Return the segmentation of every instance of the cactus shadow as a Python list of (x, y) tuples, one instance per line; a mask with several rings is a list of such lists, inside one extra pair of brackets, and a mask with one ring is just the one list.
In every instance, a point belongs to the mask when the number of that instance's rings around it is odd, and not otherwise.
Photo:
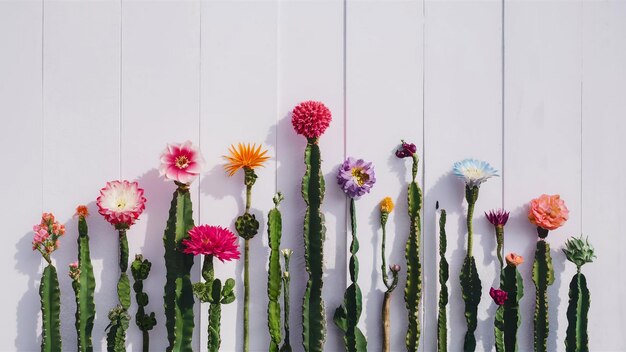
[(32, 232), (26, 232), (18, 242), (16, 246), (14, 258), (16, 263), (14, 269), (21, 274), (28, 276), (28, 286), (18, 303), (16, 311), (17, 336), (14, 342), (16, 351), (34, 351), (39, 349), (38, 342), (39, 338), (37, 334), (38, 329), (37, 325), (40, 308), (39, 304), (38, 285), (42, 264), (39, 253), (33, 253), (31, 244), (32, 238)]
[(561, 298), (559, 294), (559, 288), (562, 287), (562, 280), (565, 269), (566, 259), (560, 250), (555, 250), (551, 248), (551, 254), (554, 271), (554, 277), (555, 279), (553, 285), (549, 287), (548, 291), (549, 303), (549, 322), (550, 332), (547, 342), (547, 349), (550, 351), (554, 351), (558, 350), (557, 331), (558, 331), (559, 323), (558, 309), (561, 305)]

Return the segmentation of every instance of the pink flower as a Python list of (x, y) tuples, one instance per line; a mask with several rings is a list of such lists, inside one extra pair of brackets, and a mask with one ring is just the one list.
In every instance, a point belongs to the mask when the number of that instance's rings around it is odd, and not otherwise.
[(65, 234), (65, 226), (56, 221), (54, 215), (50, 213), (43, 213), (39, 224), (33, 226), (34, 236), (33, 235), (32, 248), (34, 250), (38, 250), (43, 253), (49, 254), (59, 248), (59, 238)]
[(494, 289), (494, 287), (490, 288), (490, 295), (496, 304), (500, 306), (504, 304), (508, 298), (508, 293), (504, 291), (499, 289)]
[(78, 261), (76, 261), (74, 262), (69, 264), (70, 269), (77, 269), (78, 267)]
[(296, 132), (310, 139), (320, 137), (328, 127), (332, 119), (331, 112), (323, 103), (314, 101), (306, 101), (301, 103), (292, 110), (292, 124)]
[(184, 184), (189, 184), (200, 174), (204, 161), (203, 157), (197, 148), (193, 146), (189, 140), (181, 144), (168, 144), (166, 148), (161, 155), (160, 159), (161, 163), (159, 170), (160, 175), (168, 179)]
[(492, 225), (497, 226), (505, 226), (509, 218), (510, 213), (509, 212), (504, 210), (505, 209), (495, 209), (497, 210), (492, 210), (489, 212), (485, 212), (485, 215), (488, 220)]
[(546, 230), (555, 230), (564, 224), (568, 219), (569, 212), (564, 202), (559, 195), (548, 195), (544, 194), (537, 198), (532, 200), (530, 204), (528, 218), (531, 223)]
[(49, 238), (49, 234), (47, 230), (39, 225), (34, 225), (33, 230), (35, 233), (32, 243), (34, 251), (36, 249), (41, 245)]
[(218, 226), (200, 225), (193, 227), (188, 233), (190, 237), (182, 241), (184, 247), (183, 252), (189, 254), (197, 255), (201, 254), (214, 256), (222, 262), (240, 258), (240, 253), (238, 248), (237, 237), (229, 230)]
[(137, 182), (130, 182), (125, 180), (123, 181), (115, 181), (107, 182), (106, 186), (100, 190), (100, 195), (97, 199), (97, 205), (99, 209), (99, 213), (105, 218), (105, 220), (113, 225), (118, 229), (124, 229), (129, 227), (134, 224), (145, 208), (146, 199), (143, 195), (145, 191), (139, 187)]

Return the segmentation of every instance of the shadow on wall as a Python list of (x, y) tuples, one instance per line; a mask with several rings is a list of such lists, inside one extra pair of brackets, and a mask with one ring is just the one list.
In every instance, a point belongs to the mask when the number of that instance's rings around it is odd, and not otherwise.
[(28, 232), (22, 236), (15, 249), (15, 254), (14, 258), (16, 263), (15, 270), (20, 273), (28, 276), (28, 288), (22, 296), (18, 304), (16, 320), (17, 326), (17, 337), (15, 341), (16, 350), (21, 351), (35, 350), (40, 337), (37, 335), (38, 327), (38, 319), (40, 307), (34, 302), (39, 302), (39, 284), (41, 273), (42, 263), (39, 253), (33, 253), (31, 241), (32, 243), (33, 232)]

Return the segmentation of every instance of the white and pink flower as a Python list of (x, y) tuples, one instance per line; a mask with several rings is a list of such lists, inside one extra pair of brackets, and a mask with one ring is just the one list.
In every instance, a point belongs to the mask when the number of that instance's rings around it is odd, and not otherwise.
[(199, 175), (204, 164), (204, 160), (198, 148), (192, 145), (190, 140), (180, 144), (168, 144), (166, 148), (161, 155), (160, 159), (161, 163), (159, 170), (160, 175), (167, 179), (175, 181), (182, 184), (190, 184)]
[(123, 181), (112, 181), (107, 183), (105, 187), (100, 190), (100, 195), (97, 199), (97, 205), (99, 209), (99, 213), (105, 218), (105, 220), (113, 225), (118, 229), (122, 229), (127, 228), (134, 224), (137, 219), (145, 209), (146, 198), (143, 196), (144, 190), (140, 188), (137, 182), (130, 182), (125, 180)]

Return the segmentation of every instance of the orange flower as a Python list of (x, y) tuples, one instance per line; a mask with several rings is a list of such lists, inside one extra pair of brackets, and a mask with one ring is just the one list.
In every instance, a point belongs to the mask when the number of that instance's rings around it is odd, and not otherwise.
[(384, 213), (390, 213), (392, 212), (394, 208), (394, 204), (392, 198), (390, 197), (386, 197), (379, 203), (380, 209), (380, 211)]
[(79, 205), (76, 209), (76, 216), (88, 217), (89, 216), (89, 212), (87, 206), (83, 205)]
[(236, 148), (233, 144), (229, 149), (230, 156), (223, 156), (228, 162), (224, 167), (229, 176), (233, 176), (239, 169), (244, 168), (253, 169), (262, 166), (264, 162), (268, 160), (270, 156), (266, 156), (267, 150), (261, 151), (262, 145), (256, 146), (256, 144), (245, 144), (239, 143)]
[(524, 261), (523, 257), (518, 255), (514, 253), (509, 253), (506, 257), (506, 261), (508, 265), (517, 267), (519, 265), (523, 263)]
[(530, 204), (528, 218), (531, 223), (546, 230), (554, 230), (562, 226), (568, 219), (569, 212), (564, 202), (559, 195), (548, 195), (544, 194), (537, 198), (532, 200)]

